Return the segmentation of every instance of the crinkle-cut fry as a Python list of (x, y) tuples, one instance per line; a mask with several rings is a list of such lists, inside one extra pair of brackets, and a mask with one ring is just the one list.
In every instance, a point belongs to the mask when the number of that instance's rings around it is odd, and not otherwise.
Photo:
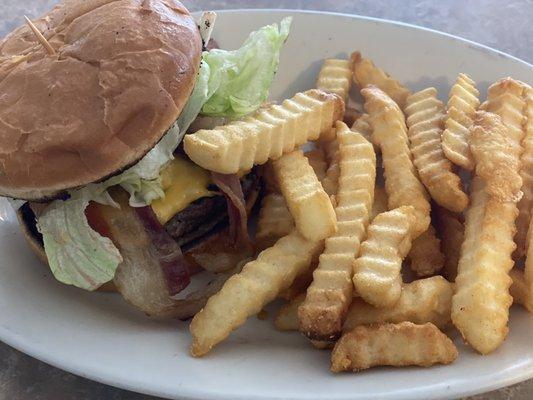
[[(282, 306), (278, 311), (274, 320), (275, 327), (279, 330), (284, 331), (296, 331), (299, 329), (298, 310), (299, 306), (305, 301), (305, 293), (302, 293), (293, 298)], [(314, 340), (310, 340), (310, 343), (316, 348), (321, 350), (333, 347), (334, 342)]]
[(405, 87), (396, 80), (389, 76), (386, 72), (374, 65), (374, 63), (369, 59), (362, 58), (361, 54), (358, 51), (351, 54), (351, 60), (353, 64), (354, 74), (354, 80), (361, 89), (371, 85), (378, 87), (389, 96), (402, 108), (404, 107), (407, 97), (411, 94), (410, 90)]
[[(516, 147), (517, 151), (523, 151), (522, 144), (527, 144), (524, 140), (526, 135), (527, 115), (527, 97), (528, 85), (508, 77), (499, 80), (489, 87), (487, 94), (487, 101), (481, 106), (485, 110), (494, 113), (500, 116), (503, 123), (508, 129), (510, 139)], [(517, 224), (517, 236), (514, 241), (521, 246), (517, 248), (516, 257), (524, 253), (525, 234), (526, 235), (529, 223), (529, 216), (530, 210), (527, 206), (531, 199), (527, 196), (523, 202), (519, 203), (519, 217), (516, 222)], [(525, 165), (521, 172), (522, 177), (528, 178), (528, 166)], [(529, 161), (523, 158), (522, 161), (526, 163)], [(525, 187), (526, 192), (530, 190), (529, 187)], [(520, 212), (523, 214), (520, 219)]]
[(460, 177), (453, 172), (451, 162), (446, 158), (442, 149), (441, 136), (443, 131), (445, 111), (444, 104), (437, 97), (436, 88), (430, 87), (409, 96), (406, 101), (405, 113), (411, 152), (413, 156), (413, 162), (417, 169), (420, 179), (427, 189), (434, 200), (439, 204), (455, 212), (462, 212), (468, 204), (468, 197), (462, 190)]
[(322, 182), (326, 176), (326, 172), (328, 164), (326, 160), (325, 152), (322, 148), (318, 147), (304, 154), (308, 160), (311, 167), (312, 167), (320, 182)]
[(527, 291), (527, 295), (525, 298), (527, 299), (526, 306), (533, 313), (533, 219), (530, 223), (527, 235), (527, 240), (528, 242), (526, 255), (524, 269), (524, 279)]
[(455, 164), (469, 171), (474, 169), (474, 162), (469, 147), (469, 130), (473, 122), (474, 114), (480, 104), (479, 97), (479, 92), (476, 88), (475, 82), (466, 74), (460, 73), (450, 91), (447, 106), (447, 111), (445, 121), (445, 129), (442, 135), (442, 148), (447, 158)]
[(316, 349), (323, 350), (329, 349), (333, 348), (334, 344), (334, 342), (324, 341), (314, 340), (310, 340), (310, 342)]
[(351, 85), (353, 72), (352, 71), (350, 60), (338, 59), (325, 59), (316, 82), (316, 88), (328, 92), (334, 93), (340, 96), (344, 100), (346, 101)]
[(520, 146), (525, 135), (526, 113), (526, 103), (525, 98), (526, 84), (508, 77), (499, 80), (489, 87), (487, 93), (487, 100), (483, 105), (482, 109), (486, 111), (491, 112), (500, 116), (503, 123), (509, 130), (509, 138), (518, 146)]
[(300, 305), (304, 302), (305, 298), (305, 293), (301, 293), (290, 301), (284, 304), (278, 311), (274, 320), (275, 327), (279, 330), (286, 331), (299, 330), (298, 313), (298, 309)]
[(527, 252), (527, 234), (529, 223), (532, 214), (531, 210), (533, 206), (533, 88), (527, 87), (525, 92), (526, 108), (526, 114), (527, 120), (525, 130), (525, 136), (522, 142), (523, 150), (521, 158), (521, 170), (520, 172), (523, 182), (522, 188), (523, 196), (518, 204), (519, 214), (516, 222), (517, 228), (517, 233), (515, 237), (515, 241), (517, 245), (517, 249), (514, 256), (516, 260)]
[(379, 150), (379, 147), (373, 143), (372, 133), (372, 129), (371, 125), (369, 121), (369, 114), (364, 114), (355, 121), (351, 127), (352, 130), (360, 133), (367, 140), (374, 145), (374, 149), (375, 151)]
[(452, 302), (452, 321), (467, 342), (480, 353), (487, 354), (494, 350), (502, 344), (508, 332), (507, 322), (512, 299), (509, 293), (511, 282), (509, 271), (513, 265), (511, 255), (516, 246), (512, 240), (515, 230), (514, 222), (518, 212), (516, 204), (512, 202), (501, 202), (492, 198), (485, 189), (485, 184), (482, 178), (475, 176), (471, 184), (471, 204), (466, 213), (465, 235), (458, 267), (458, 272), (455, 282), (456, 287)]
[(524, 272), (515, 268), (510, 271), (510, 275), (512, 282), (510, 289), (510, 293), (513, 299), (513, 304), (520, 304), (525, 308), (531, 313), (533, 313), (533, 299), (530, 288), (529, 288), (524, 275)]
[(430, 205), (426, 191), (419, 179), (412, 160), (408, 144), (407, 130), (403, 113), (395, 102), (385, 93), (377, 87), (368, 87), (360, 91), (365, 99), (365, 109), (368, 113), (373, 132), (372, 131), (373, 140), (381, 149), (385, 180), (385, 189), (387, 190), (389, 210), (403, 206), (414, 206), (416, 215), (416, 224), (413, 239), (427, 230), (430, 222)]
[(402, 262), (411, 249), (413, 229), (415, 224), (416, 214), (412, 206), (404, 206), (381, 214), (374, 219), (368, 228), (366, 240), (360, 245), (360, 254), (354, 264), (354, 275), (353, 280), (356, 291), (366, 302), (376, 307), (392, 307), (400, 298), (402, 286), (402, 279), (401, 272)]
[(333, 128), (335, 132), (332, 140), (326, 141), (321, 140), (319, 143), (324, 152), (326, 160), (328, 165), (332, 164), (335, 159), (338, 163), (338, 157), (339, 145), (336, 133), (336, 128)]
[(376, 216), (384, 212), (388, 211), (388, 199), (387, 194), (383, 186), (376, 185), (374, 193), (374, 202), (372, 207), (372, 211), (370, 220), (372, 221)]
[(316, 175), (300, 149), (286, 154), (273, 162), (274, 172), (281, 191), (298, 230), (303, 236), (310, 240), (316, 241), (324, 239), (335, 233), (337, 229), (337, 223), (334, 209), (329, 197), (324, 190)]
[(472, 154), (476, 163), (476, 175), (471, 184), (471, 205), (466, 213), (465, 236), (461, 251), (456, 281), (456, 292), (452, 301), (452, 320), (467, 342), (480, 353), (487, 354), (499, 347), (505, 339), (508, 329), (509, 308), (512, 302), (509, 290), (511, 283), (509, 272), (514, 264), (511, 256), (516, 247), (513, 238), (516, 231), (515, 222), (518, 212), (516, 203), (520, 197), (519, 155), (519, 145), (514, 143), (514, 136), (509, 128), (504, 126), (500, 117), (494, 114), (478, 110), (470, 136)]
[(442, 269), (444, 265), (444, 256), (441, 250), (441, 240), (436, 235), (435, 228), (430, 224), (429, 229), (413, 241), (411, 249), (408, 255), (411, 270), (417, 274), (417, 276), (422, 277), (430, 276), (434, 275)]
[(211, 350), (213, 346), (226, 339), (233, 330), (245, 323), (246, 319), (260, 312), (265, 305), (276, 298), (280, 291), (289, 286), (295, 278), (309, 267), (313, 259), (323, 248), (323, 241), (315, 242), (307, 240), (295, 231), (282, 238), (272, 247), (265, 250), (258, 255), (257, 259), (246, 264), (241, 272), (228, 279), (220, 291), (209, 299), (205, 306), (193, 319), (190, 325), (190, 329), (193, 339), (190, 350), (191, 354), (196, 357), (204, 355)]
[(318, 256), (317, 259), (312, 261), (311, 267), (306, 270), (301, 274), (297, 276), (291, 285), (287, 288), (280, 292), (278, 297), (289, 301), (293, 299), (300, 294), (306, 291), (313, 279), (313, 273), (316, 268), (318, 264)]
[(352, 107), (346, 106), (346, 109), (343, 118), (343, 122), (344, 122), (349, 126), (351, 126), (361, 117), (362, 113), (357, 109)]
[(396, 324), (384, 324), (364, 326), (359, 326), (350, 332), (344, 334), (334, 347), (331, 359), (331, 372), (351, 371), (355, 372), (377, 366), (391, 366), (395, 367), (412, 366), (428, 367), (437, 364), (450, 364), (457, 358), (458, 352), (452, 341), (434, 325), (430, 323), (418, 325), (408, 322), (403, 322)]
[[(305, 299), (305, 293), (302, 293), (285, 304), (281, 307), (276, 315), (274, 322), (276, 329), (283, 331), (295, 331), (299, 329), (298, 309)], [(310, 340), (311, 344), (318, 349), (327, 349), (333, 346), (332, 342), (314, 340)]]
[(435, 276), (428, 278), (416, 280), (408, 284), (403, 285), (400, 298), (396, 304), (389, 308), (376, 308), (360, 299), (354, 299), (350, 308), (343, 328), (344, 332), (350, 331), (357, 326), (388, 322), (395, 323), (407, 321), (418, 324), (430, 322), (442, 329), (448, 326), (451, 321), (451, 301), (453, 293), (453, 285), (441, 276)]
[(305, 92), (297, 93), (293, 98), (285, 100), (281, 105), (272, 105), (258, 111), (252, 115), (245, 118), (211, 130), (200, 130), (192, 134), (186, 135), (184, 139), (184, 149), (188, 156), (197, 164), (206, 169), (220, 173), (231, 174), (251, 169), (255, 165), (265, 164), (270, 159), (276, 159), (310, 140), (315, 140), (324, 132), (330, 129), (335, 121), (342, 118), (344, 111), (344, 102), (338, 95), (313, 89)]
[(464, 226), (461, 215), (452, 212), (440, 206), (436, 206), (434, 210), (435, 220), (435, 224), (438, 234), (441, 239), (441, 249), (444, 256), (444, 267), (441, 274), (450, 282), (454, 282), (456, 278), (458, 264), (461, 252), (461, 247), (464, 240)]
[(335, 137), (333, 140), (326, 142), (321, 143), (325, 153), (328, 165), (324, 179), (321, 181), (324, 189), (329, 196), (332, 196), (336, 195), (338, 188), (338, 182), (340, 173), (339, 160), (339, 148), (338, 141)]
[(271, 193), (264, 196), (261, 203), (261, 207), (257, 224), (256, 241), (262, 249), (272, 246), (278, 239), (291, 233), (294, 229), (294, 221), (292, 216), (282, 195), (278, 193)]
[(508, 134), (509, 130), (502, 122), (501, 118), (495, 114), (483, 111), (477, 111), (475, 117), (475, 122), (471, 129), (470, 146), (476, 165), (475, 171), (477, 175), (484, 179), (486, 184), (485, 190), (495, 199), (502, 202), (517, 202), (521, 197), (522, 180), (519, 173), (521, 146), (515, 144)]
[(318, 143), (326, 142), (330, 142), (334, 140), (335, 138), (336, 132), (335, 127), (333, 127), (331, 128), (326, 130), (320, 134), (320, 136), (317, 141), (318, 141)]
[(299, 308), (300, 331), (310, 339), (329, 341), (337, 339), (341, 332), (344, 318), (353, 297), (353, 263), (359, 252), (359, 246), (364, 236), (369, 221), (373, 199), (376, 169), (376, 159), (372, 145), (360, 134), (352, 131), (343, 123), (339, 121), (336, 126), (339, 144), (340, 166), (339, 189), (337, 195), (338, 202), (335, 210), (338, 221), (338, 230), (336, 234), (326, 239), (324, 252), (319, 258), (319, 264), (313, 275), (313, 281), (308, 289), (305, 303)]

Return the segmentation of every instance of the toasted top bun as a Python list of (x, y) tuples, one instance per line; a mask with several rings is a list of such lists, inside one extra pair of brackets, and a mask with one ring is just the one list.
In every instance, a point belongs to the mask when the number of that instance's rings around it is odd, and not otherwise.
[(34, 23), (55, 50), (50, 56), (27, 25), (20, 27), (8, 35), (0, 44), (0, 195), (29, 200), (40, 200), (55, 197), (71, 189), (112, 176), (138, 161), (156, 144), (179, 115), (193, 90), (201, 58), (202, 42), (195, 22), (185, 7), (178, 0), (65, 0)]

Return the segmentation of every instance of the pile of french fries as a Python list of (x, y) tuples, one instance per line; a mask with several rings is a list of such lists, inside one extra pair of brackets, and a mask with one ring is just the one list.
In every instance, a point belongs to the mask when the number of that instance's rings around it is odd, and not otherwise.
[[(509, 309), (513, 301), (533, 312), (533, 226), (530, 222), (533, 202), (533, 89), (525, 83), (506, 77), (489, 86), (486, 102), (481, 103), (475, 81), (461, 72), (450, 90), (447, 105), (440, 101), (433, 86), (414, 93), (355, 51), (349, 60), (325, 59), (316, 88), (300, 93), (278, 105), (269, 105), (243, 120), (185, 136), (184, 149), (190, 158), (205, 169), (233, 175), (263, 164), (267, 190), (261, 205), (256, 238), (259, 255), (236, 273), (191, 321), (192, 356), (202, 356), (278, 296), (287, 300), (275, 317), (275, 326), (282, 331), (298, 330), (317, 348), (332, 348), (331, 371), (356, 371), (376, 366), (393, 366), (447, 364), (457, 359), (458, 351), (447, 335), (455, 327), (469, 345), (483, 355), (498, 349), (508, 333)], [(364, 104), (357, 107), (349, 92), (361, 94)], [(355, 121), (349, 127), (343, 120)]]

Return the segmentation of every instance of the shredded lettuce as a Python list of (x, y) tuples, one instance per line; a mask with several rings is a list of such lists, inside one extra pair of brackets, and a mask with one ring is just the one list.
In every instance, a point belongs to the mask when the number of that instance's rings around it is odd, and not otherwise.
[(213, 116), (223, 116), (233, 118), (241, 117), (254, 111), (267, 99), (270, 87), (278, 67), (281, 48), (288, 36), (292, 18), (288, 17), (281, 21), (279, 28), (277, 24), (269, 25), (251, 33), (241, 48), (231, 51), (216, 49), (203, 53), (203, 59), (209, 66), (212, 72), (209, 82), (210, 97), (202, 108), (202, 114)]
[(235, 118), (256, 110), (267, 98), (269, 89), (278, 66), (280, 50), (288, 35), (291, 19), (287, 18), (281, 22), (279, 30), (277, 24), (270, 25), (252, 33), (241, 48), (234, 51), (212, 50), (204, 53), (194, 89), (180, 116), (157, 145), (136, 164), (122, 173), (98, 184), (90, 184), (81, 189), (72, 192), (69, 200), (55, 200), (38, 219), (37, 227), (43, 235), (45, 249), (53, 274), (59, 281), (92, 291), (112, 279), (118, 266), (122, 259), (118, 250), (108, 238), (103, 237), (91, 228), (85, 215), (85, 210), (90, 201), (118, 207), (108, 192), (109, 187), (119, 185), (130, 194), (129, 204), (134, 207), (146, 206), (156, 199), (164, 197), (160, 174), (164, 166), (173, 159), (173, 154), (189, 126), (200, 113)]

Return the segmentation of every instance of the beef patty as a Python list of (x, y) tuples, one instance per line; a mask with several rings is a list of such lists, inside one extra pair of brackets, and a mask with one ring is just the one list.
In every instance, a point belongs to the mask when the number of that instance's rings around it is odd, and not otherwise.
[[(226, 201), (225, 197), (218, 192), (218, 187), (214, 186), (209, 188), (217, 194), (211, 197), (203, 197), (193, 202), (183, 210), (179, 212), (171, 219), (164, 226), (168, 233), (175, 239), (182, 249), (185, 252), (199, 242), (199, 240), (226, 227), (228, 222), (228, 217)], [(245, 200), (250, 196), (259, 191), (261, 183), (260, 175), (255, 168), (252, 171), (241, 179), (241, 183)], [(20, 212), (25, 223), (34, 237), (43, 245), (43, 239), (41, 234), (37, 229), (35, 215), (28, 202), (21, 207)]]
[[(228, 222), (228, 217), (226, 201), (225, 197), (218, 192), (218, 187), (214, 186), (209, 188), (218, 194), (211, 197), (203, 197), (193, 202), (183, 210), (179, 212), (165, 224), (165, 228), (170, 235), (175, 239), (182, 248), (185, 251), (191, 247), (201, 238), (226, 226)], [(260, 175), (255, 168), (241, 179), (242, 188), (245, 200), (253, 193), (260, 189)]]

